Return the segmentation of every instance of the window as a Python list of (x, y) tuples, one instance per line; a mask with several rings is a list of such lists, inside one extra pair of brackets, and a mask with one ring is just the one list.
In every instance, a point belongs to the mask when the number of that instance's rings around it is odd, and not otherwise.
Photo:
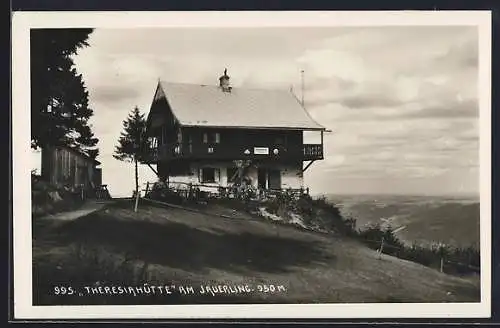
[(188, 138), (188, 147), (189, 153), (192, 153), (193, 151), (192, 137), (189, 133)]
[(207, 167), (200, 169), (200, 182), (205, 183), (212, 183), (218, 181), (220, 177), (219, 176), (219, 169)]
[(219, 132), (211, 133), (205, 133), (207, 132), (203, 133), (203, 143), (212, 143), (210, 144), (216, 143), (216, 144), (220, 143), (220, 134)]
[(154, 137), (150, 139), (150, 145), (152, 149), (153, 149), (157, 148), (158, 144), (158, 139), (155, 137)]

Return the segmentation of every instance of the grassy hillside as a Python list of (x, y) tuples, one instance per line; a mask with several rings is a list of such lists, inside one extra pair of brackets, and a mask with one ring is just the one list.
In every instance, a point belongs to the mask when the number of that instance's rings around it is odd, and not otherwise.
[[(477, 302), (480, 298), (478, 278), (466, 279), (447, 275), (415, 263), (376, 253), (360, 243), (339, 234), (327, 234), (307, 231), (289, 226), (279, 225), (254, 217), (241, 211), (215, 206), (208, 211), (226, 214), (224, 217), (141, 204), (138, 214), (133, 212), (131, 202), (123, 202), (71, 222), (39, 222), (34, 228), (33, 252), (34, 264), (34, 304), (105, 304), (234, 303), (278, 302), (283, 303), (348, 302)], [(91, 295), (61, 297), (54, 295), (54, 285), (73, 286), (83, 292), (85, 286), (140, 285), (146, 282), (151, 285), (176, 285), (191, 285), (196, 292), (202, 285), (233, 284), (248, 284), (255, 289), (247, 294), (206, 296), (201, 294), (181, 295), (176, 292), (171, 295), (135, 297)], [(273, 293), (258, 292), (258, 285), (281, 287)]]

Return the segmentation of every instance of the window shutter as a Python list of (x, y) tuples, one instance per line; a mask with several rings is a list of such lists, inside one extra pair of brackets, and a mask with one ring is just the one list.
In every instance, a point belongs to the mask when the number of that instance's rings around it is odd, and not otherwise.
[(216, 133), (215, 134), (215, 143), (218, 143), (216, 144), (220, 143), (220, 133), (218, 132)]

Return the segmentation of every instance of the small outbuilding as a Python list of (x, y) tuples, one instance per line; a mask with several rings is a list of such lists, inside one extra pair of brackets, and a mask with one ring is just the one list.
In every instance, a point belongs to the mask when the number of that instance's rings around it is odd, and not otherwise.
[(79, 187), (83, 185), (86, 188), (92, 189), (102, 185), (102, 170), (98, 167), (101, 163), (95, 159), (86, 154), (82, 151), (66, 146), (49, 146), (42, 149), (41, 174), (42, 179), (54, 185), (64, 185), (70, 187)]

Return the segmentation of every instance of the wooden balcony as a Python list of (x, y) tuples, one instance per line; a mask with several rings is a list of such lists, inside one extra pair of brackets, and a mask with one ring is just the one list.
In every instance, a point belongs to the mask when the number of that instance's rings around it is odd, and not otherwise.
[(324, 158), (323, 151), (323, 145), (321, 144), (304, 144), (303, 147), (303, 160), (320, 160)]
[(152, 164), (161, 161), (167, 161), (179, 159), (189, 159), (196, 160), (205, 159), (224, 160), (247, 159), (296, 160), (318, 160), (323, 159), (323, 144), (310, 144), (298, 145), (294, 147), (285, 147), (281, 145), (267, 145), (256, 147), (252, 146), (246, 147), (235, 145), (207, 144), (198, 144), (176, 143), (174, 144), (159, 145), (157, 149), (150, 149), (145, 156), (142, 162)]
[(154, 164), (158, 162), (159, 158), (158, 153), (158, 149), (156, 148), (151, 148), (144, 152), (144, 153), (141, 159), (140, 160), (141, 163), (146, 164)]

